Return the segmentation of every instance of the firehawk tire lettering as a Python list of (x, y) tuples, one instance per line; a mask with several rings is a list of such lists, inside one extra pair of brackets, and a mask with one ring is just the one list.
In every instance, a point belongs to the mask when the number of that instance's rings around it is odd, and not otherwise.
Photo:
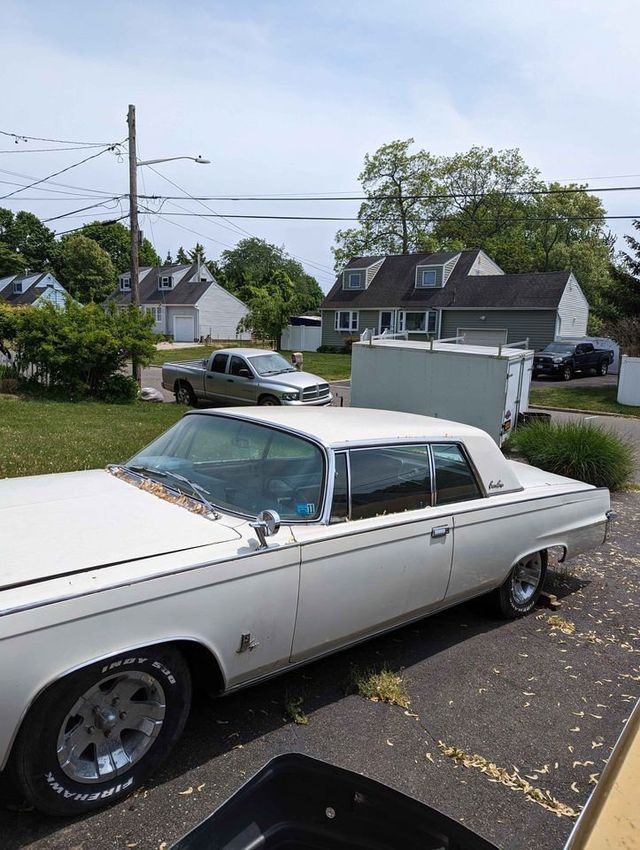
[[(18, 785), (29, 802), (45, 814), (70, 816), (91, 811), (123, 798), (140, 786), (151, 772), (157, 768), (168, 754), (182, 732), (189, 711), (191, 699), (191, 680), (187, 663), (179, 651), (170, 645), (147, 647), (145, 655), (125, 655), (89, 665), (57, 681), (38, 699), (27, 715), (16, 740), (10, 768)], [(119, 670), (124, 680), (135, 673), (145, 673), (148, 681), (172, 686), (164, 689), (165, 709), (160, 730), (140, 756), (114, 774), (100, 778), (100, 771), (84, 774), (93, 778), (84, 779), (75, 766), (70, 768), (58, 758), (58, 738), (67, 727), (68, 714), (83, 695), (94, 690), (104, 680), (118, 682)], [(95, 753), (90, 748), (76, 755), (92, 768), (95, 761)]]

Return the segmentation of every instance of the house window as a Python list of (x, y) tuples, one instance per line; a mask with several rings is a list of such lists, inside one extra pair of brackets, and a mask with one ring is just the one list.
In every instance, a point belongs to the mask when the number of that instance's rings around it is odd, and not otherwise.
[(22, 281), (18, 281), (20, 282), (14, 282), (13, 287), (13, 293), (16, 294), (22, 294), (23, 290), (23, 286)]
[(145, 309), (146, 312), (152, 314), (156, 323), (160, 322), (162, 318), (162, 305), (152, 305), (150, 306), (146, 306)]
[(394, 331), (394, 315), (392, 311), (381, 311), (380, 313), (379, 330), (380, 335), (386, 331), (393, 333)]
[(172, 280), (171, 276), (159, 276), (159, 289), (172, 289)]
[(423, 312), (414, 312), (404, 311), (400, 313), (399, 320), (399, 330), (402, 332), (435, 334), (437, 331), (437, 325), (438, 313), (434, 310)]
[(419, 286), (424, 287), (435, 287), (437, 284), (437, 274), (435, 269), (424, 269), (420, 272), (419, 279)]
[(347, 289), (358, 289), (362, 288), (362, 276), (361, 272), (347, 272)]
[(339, 331), (358, 331), (358, 311), (337, 311), (335, 315), (335, 329)]
[(120, 280), (120, 290), (123, 291), (130, 291), (131, 287), (130, 277), (121, 277)]

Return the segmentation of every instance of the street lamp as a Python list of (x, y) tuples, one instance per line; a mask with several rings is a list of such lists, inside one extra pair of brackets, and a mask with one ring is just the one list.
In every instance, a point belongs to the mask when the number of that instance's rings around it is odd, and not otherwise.
[(210, 164), (210, 161), (199, 155), (198, 157), (184, 156), (179, 156), (141, 161), (137, 161), (137, 167), (143, 166), (175, 160), (186, 159), (191, 160), (199, 164)]
[[(128, 136), (130, 200), (131, 261), (131, 275), (130, 279), (131, 303), (138, 308), (140, 307), (139, 274), (139, 236), (138, 213), (137, 176), (137, 167), (176, 160), (185, 159), (191, 160), (199, 164), (207, 164), (211, 162), (199, 155), (195, 157), (189, 156), (180, 156), (161, 158), (143, 161), (137, 160), (136, 143), (135, 105), (128, 105)], [(141, 372), (140, 365), (133, 359), (133, 377), (140, 383)]]

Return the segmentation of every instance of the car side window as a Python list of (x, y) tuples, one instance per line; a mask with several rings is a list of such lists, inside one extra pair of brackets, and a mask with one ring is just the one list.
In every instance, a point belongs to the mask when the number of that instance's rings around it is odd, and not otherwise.
[(432, 451), (434, 460), (435, 478), (436, 504), (441, 505), (480, 498), (482, 494), (469, 463), (467, 459), (459, 446), (455, 444), (433, 444)]
[(216, 354), (213, 359), (211, 369), (212, 372), (217, 373), (224, 373), (226, 369), (226, 366), (228, 358), (228, 354)]
[(242, 372), (246, 378), (246, 372), (249, 372), (249, 368), (246, 362), (243, 358), (236, 356), (231, 356), (230, 374), (236, 376), (243, 376)]
[(430, 470), (428, 448), (423, 445), (352, 450), (349, 454), (351, 502), (351, 520), (424, 508), (431, 505)]
[(333, 496), (331, 505), (330, 522), (334, 523), (346, 521), (349, 515), (348, 476), (347, 459), (346, 452), (341, 452), (335, 454), (335, 470)]

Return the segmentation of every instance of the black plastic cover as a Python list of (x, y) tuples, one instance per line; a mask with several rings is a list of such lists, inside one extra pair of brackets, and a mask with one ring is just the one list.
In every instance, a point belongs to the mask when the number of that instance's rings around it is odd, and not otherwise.
[(301, 754), (291, 753), (274, 758), (204, 821), (176, 843), (170, 850), (496, 850), (495, 846), (442, 813), (381, 783)]

